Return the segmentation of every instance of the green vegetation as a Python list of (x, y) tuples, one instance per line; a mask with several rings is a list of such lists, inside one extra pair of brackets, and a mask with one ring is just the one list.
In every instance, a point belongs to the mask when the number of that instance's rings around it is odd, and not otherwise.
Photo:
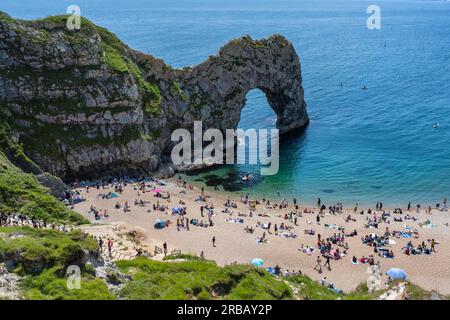
[(133, 75), (137, 83), (139, 88), (143, 91), (144, 97), (144, 111), (148, 114), (155, 116), (159, 116), (161, 112), (162, 97), (158, 86), (145, 80), (140, 69), (133, 63), (129, 61), (128, 68), (129, 72)]
[(139, 89), (143, 95), (144, 111), (148, 114), (154, 116), (160, 115), (161, 109), (162, 97), (158, 86), (153, 82), (147, 81), (144, 77), (141, 69), (130, 59), (126, 55), (127, 47), (113, 34), (104, 28), (96, 26), (96, 30), (102, 39), (102, 46), (107, 65), (112, 70), (119, 73), (130, 73), (134, 78)]
[(163, 261), (178, 260), (182, 259), (183, 260), (202, 260), (201, 258), (195, 255), (189, 254), (180, 254), (178, 255), (168, 255), (163, 258)]
[(362, 283), (354, 290), (345, 296), (346, 301), (347, 300), (371, 300), (375, 299), (384, 293), (387, 290), (380, 290), (371, 292), (370, 293), (366, 283)]
[[(390, 286), (390, 288), (397, 286), (401, 283), (405, 282), (407, 296), (409, 300), (429, 300), (432, 296), (432, 292), (424, 289), (408, 281), (395, 280)], [(345, 296), (345, 300), (371, 300), (376, 299), (383, 294), (387, 292), (388, 289), (379, 290), (374, 292), (369, 292), (367, 285), (363, 283), (361, 284), (354, 290)], [(441, 299), (449, 300), (450, 296), (439, 295), (436, 291), (435, 295)]]
[(16, 167), (0, 152), (0, 212), (9, 213), (17, 213), (24, 214), (39, 219), (44, 219), (49, 222), (58, 221), (79, 224), (87, 222), (84, 218), (69, 209), (50, 194), (46, 188), (41, 185), (33, 174), (26, 174), (20, 169)]
[(187, 102), (189, 100), (184, 91), (180, 88), (178, 83), (176, 81), (172, 81), (170, 88), (170, 91), (172, 95), (179, 95), (182, 100), (182, 101)]
[(106, 61), (109, 67), (113, 70), (120, 73), (125, 73), (129, 72), (128, 66), (122, 54), (111, 46), (107, 44), (103, 44), (103, 48), (105, 53)]
[[(8, 124), (0, 122), (0, 159), (2, 155), (2, 150), (5, 154), (5, 155), (13, 164), (22, 168), (28, 172), (36, 173), (40, 173), (40, 169), (24, 152), (21, 146), (14, 142), (11, 138), (11, 131)], [(1, 109), (0, 111), (0, 117), (4, 116)]]
[(297, 293), (302, 299), (313, 300), (333, 300), (344, 297), (343, 295), (337, 293), (306, 276), (302, 275), (298, 275), (290, 277), (286, 278), (286, 279), (293, 287), (297, 289), (298, 293)]
[(19, 213), (40, 219), (44, 219), (50, 222), (56, 221), (67, 222), (78, 224), (87, 222), (84, 218), (72, 211), (51, 195), (48, 190), (39, 183), (35, 175), (31, 173), (26, 173), (15, 165), (19, 165), (28, 171), (33, 172), (40, 171), (39, 167), (26, 156), (21, 146), (14, 142), (10, 137), (11, 133), (9, 127), (6, 123), (0, 122), (0, 213)]
[(39, 273), (45, 268), (50, 268), (57, 265), (64, 267), (78, 262), (82, 260), (86, 253), (95, 254), (97, 246), (96, 241), (91, 237), (85, 235), (79, 231), (74, 231), (67, 234), (55, 230), (45, 229), (37, 229), (26, 227), (4, 227), (0, 229), (0, 252), (4, 259), (11, 258), (14, 262), (17, 273), (34, 274)]
[(68, 290), (66, 270), (70, 264), (82, 265), (82, 260), (88, 254), (94, 255), (97, 247), (96, 240), (77, 231), (66, 234), (54, 230), (34, 229), (26, 227), (0, 227), (0, 261), (13, 261), (14, 272), (23, 277), (20, 284), (21, 294), (25, 299), (101, 299), (115, 299), (114, 295), (110, 293), (105, 282), (96, 278), (88, 268), (84, 267), (82, 271), (81, 288), (76, 290)]
[(190, 257), (188, 261), (170, 263), (166, 262), (160, 262), (139, 258), (132, 261), (120, 261), (116, 264), (122, 271), (131, 275), (133, 280), (125, 285), (120, 294), (121, 298), (134, 299), (292, 299), (292, 293), (288, 285), (275, 279), (268, 272), (245, 265), (240, 265), (220, 267), (211, 261), (193, 259)]
[(50, 269), (47, 269), (37, 276), (30, 276), (25, 278), (22, 283), (23, 295), (25, 299), (38, 300), (112, 300), (116, 297), (111, 293), (103, 280), (95, 278), (92, 274), (84, 273), (82, 275), (80, 289), (69, 290), (67, 286), (67, 280), (64, 276), (64, 269), (57, 266)]
[[(306, 276), (275, 277), (263, 270), (249, 265), (232, 265), (220, 267), (213, 262), (188, 254), (164, 257), (166, 261), (162, 262), (142, 258), (116, 262), (118, 269), (131, 277), (118, 292), (112, 294), (104, 280), (95, 277), (94, 269), (89, 265), (84, 265), (87, 256), (96, 257), (96, 240), (77, 231), (66, 234), (53, 230), (34, 229), (26, 227), (0, 227), (0, 261), (13, 261), (13, 271), (22, 277), (20, 284), (21, 296), (27, 299), (129, 299), (197, 300), (207, 299), (260, 300), (283, 299), (332, 300), (340, 299), (347, 300), (377, 299), (386, 289), (373, 293), (368, 292), (367, 286), (361, 285), (354, 291), (347, 294), (339, 294), (323, 286)], [(67, 285), (67, 267), (73, 264), (81, 266), (81, 289), (70, 290)], [(407, 282), (408, 299), (431, 299), (431, 293)], [(109, 270), (107, 274), (108, 282), (118, 284), (122, 282), (116, 270)], [(439, 296), (445, 300), (450, 297)]]
[(58, 145), (59, 141), (73, 149), (80, 147), (106, 146), (110, 145), (123, 146), (132, 140), (143, 139), (144, 134), (141, 128), (131, 125), (124, 127), (121, 132), (114, 136), (104, 136), (100, 127), (95, 131), (89, 131), (78, 126), (69, 126), (63, 127), (57, 124), (48, 124), (42, 125), (37, 122), (33, 122), (29, 129), (33, 133), (23, 137), (22, 140), (23, 144), (27, 146), (30, 151), (32, 150), (38, 153), (46, 156), (51, 155), (55, 158), (59, 158), (63, 159), (63, 156)]
[[(104, 61), (110, 70), (115, 73), (122, 74), (132, 74), (140, 91), (143, 96), (144, 110), (148, 115), (155, 116), (159, 116), (161, 112), (162, 97), (158, 86), (154, 80), (150, 81), (144, 77), (142, 71), (129, 56), (130, 49), (112, 33), (106, 29), (98, 26), (85, 18), (81, 18), (81, 30), (69, 30), (65, 27), (69, 15), (52, 16), (37, 20), (29, 21), (14, 19), (7, 15), (2, 13), (0, 19), (11, 23), (11, 27), (17, 34), (19, 38), (25, 38), (29, 41), (44, 45), (55, 40), (62, 35), (64, 39), (69, 45), (78, 50), (83, 50), (92, 45), (90, 40), (94, 34), (98, 34), (102, 40), (101, 45), (102, 53)], [(77, 74), (70, 70), (47, 71), (44, 69), (34, 73), (30, 70), (8, 70), (5, 75), (10, 78), (24, 76), (38, 77), (44, 75), (49, 82), (55, 77), (62, 78), (55, 82), (59, 85), (66, 82), (78, 81)]]

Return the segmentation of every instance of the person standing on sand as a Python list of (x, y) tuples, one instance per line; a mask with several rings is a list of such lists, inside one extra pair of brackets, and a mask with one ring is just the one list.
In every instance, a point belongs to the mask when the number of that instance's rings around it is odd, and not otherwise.
[(330, 256), (328, 253), (326, 256), (326, 262), (324, 263), (324, 267), (327, 266), (329, 271), (331, 271), (330, 260)]
[(163, 248), (164, 256), (168, 255), (167, 254), (167, 244), (165, 241), (163, 244)]
[(320, 256), (318, 256), (316, 262), (316, 266), (315, 264), (314, 270), (319, 271), (317, 272), (322, 273), (321, 260)]
[(104, 242), (102, 238), (100, 236), (98, 243), (98, 248), (100, 253), (103, 253), (103, 244)]
[(316, 221), (319, 226), (320, 224), (320, 215), (318, 214), (316, 218)]
[(322, 199), (318, 198), (317, 205), (318, 208), (322, 207), (321, 206), (321, 200)]
[(436, 252), (435, 247), (436, 242), (434, 238), (431, 240), (431, 250), (432, 252)]
[(107, 243), (108, 248), (108, 252), (110, 257), (112, 257), (112, 253), (113, 241), (112, 239), (108, 239), (108, 245)]
[(216, 247), (216, 243), (215, 245), (216, 240), (215, 236), (213, 236), (212, 241), (213, 247)]

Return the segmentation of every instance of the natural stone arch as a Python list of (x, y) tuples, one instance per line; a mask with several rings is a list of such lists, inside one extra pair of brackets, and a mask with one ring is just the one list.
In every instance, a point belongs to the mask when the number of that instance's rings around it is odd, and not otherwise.
[(195, 97), (194, 102), (200, 106), (200, 114), (190, 113), (184, 114), (181, 122), (188, 128), (192, 125), (192, 120), (202, 120), (205, 128), (217, 128), (223, 130), (236, 128), (239, 122), (241, 110), (245, 105), (245, 98), (248, 92), (254, 89), (260, 89), (266, 96), (267, 100), (277, 117), (276, 127), (283, 133), (304, 126), (308, 123), (308, 118), (302, 85), (300, 61), (291, 43), (281, 36), (276, 35), (269, 38), (256, 41), (247, 36), (230, 42), (220, 50), (217, 56), (210, 57), (208, 60), (185, 73), (179, 78), (188, 89), (189, 93)]
[(305, 126), (308, 121), (302, 85), (300, 62), (293, 46), (284, 37), (277, 35), (261, 40), (253, 40), (248, 36), (233, 40), (220, 49), (219, 53), (193, 68), (173, 69), (163, 61), (131, 49), (110, 33), (85, 20), (83, 29), (75, 33), (67, 29), (65, 17), (55, 17), (32, 21), (16, 20), (0, 12), (0, 118), (11, 126), (11, 134), (23, 147), (26, 153), (42, 170), (67, 179), (101, 177), (107, 175), (148, 174), (156, 171), (173, 172), (166, 164), (171, 160), (165, 157), (171, 145), (171, 132), (181, 127), (192, 131), (194, 120), (203, 120), (203, 128), (233, 129), (237, 127), (241, 111), (245, 104), (245, 96), (250, 90), (258, 88), (264, 92), (270, 105), (277, 115), (277, 126), (282, 133)]

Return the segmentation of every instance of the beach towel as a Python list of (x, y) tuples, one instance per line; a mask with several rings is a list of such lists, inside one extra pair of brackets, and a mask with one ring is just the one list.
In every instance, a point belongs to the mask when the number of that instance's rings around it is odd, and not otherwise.
[(410, 238), (413, 236), (409, 233), (405, 232), (401, 232), (401, 237), (406, 238)]
[(157, 229), (161, 229), (165, 228), (165, 222), (159, 219), (155, 220), (154, 228)]
[(181, 208), (175, 207), (173, 208), (172, 209), (172, 214), (181, 214), (182, 210)]
[(271, 267), (269, 267), (265, 270), (274, 275), (275, 275), (275, 269)]

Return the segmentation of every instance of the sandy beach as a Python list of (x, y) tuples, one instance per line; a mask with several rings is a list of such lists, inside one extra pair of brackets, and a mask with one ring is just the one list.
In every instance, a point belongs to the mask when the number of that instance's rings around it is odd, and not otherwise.
[[(450, 219), (450, 212), (433, 209), (431, 215), (427, 213), (424, 205), (418, 214), (414, 206), (409, 213), (404, 209), (403, 214), (393, 214), (391, 209), (382, 209), (391, 214), (389, 223), (381, 223), (378, 228), (365, 228), (367, 209), (364, 214), (354, 213), (352, 208), (345, 208), (342, 214), (329, 214), (327, 208), (321, 216), (319, 225), (316, 221), (319, 208), (300, 206), (298, 212), (303, 212), (298, 218), (297, 225), (285, 219), (284, 215), (295, 209), (291, 199), (286, 199), (289, 203), (285, 209), (270, 209), (264, 204), (258, 204), (253, 212), (253, 217), (249, 217), (250, 209), (248, 204), (242, 203), (239, 197), (232, 196), (230, 200), (237, 203), (237, 208), (228, 208), (232, 213), (222, 213), (228, 195), (205, 187), (206, 202), (214, 204), (213, 227), (203, 227), (191, 225), (188, 231), (184, 228), (177, 229), (177, 215), (172, 215), (172, 207), (187, 207), (186, 218), (207, 221), (208, 217), (201, 217), (200, 208), (205, 202), (194, 200), (202, 193), (197, 186), (192, 189), (177, 186), (176, 180), (170, 179), (162, 186), (149, 184), (144, 193), (139, 191), (138, 184), (127, 184), (117, 198), (101, 199), (98, 195), (116, 191), (113, 186), (87, 189), (83, 186), (75, 189), (86, 200), (75, 205), (74, 209), (98, 226), (83, 227), (85, 231), (97, 236), (108, 237), (107, 226), (119, 230), (132, 230), (139, 235), (139, 246), (153, 254), (155, 244), (160, 247), (166, 241), (169, 251), (176, 249), (198, 255), (203, 251), (206, 258), (214, 260), (222, 266), (233, 262), (248, 263), (255, 257), (264, 259), (264, 267), (279, 265), (283, 270), (300, 270), (312, 278), (318, 280), (325, 276), (339, 289), (349, 292), (368, 279), (368, 264), (352, 264), (352, 258), (373, 255), (380, 264), (383, 283), (388, 279), (384, 274), (390, 267), (398, 267), (405, 270), (410, 281), (428, 290), (435, 290), (443, 294), (450, 294), (450, 237), (448, 223)], [(313, 269), (319, 252), (316, 246), (318, 233), (325, 239), (342, 231), (325, 227), (325, 224), (345, 227), (345, 233), (357, 230), (357, 236), (344, 238), (349, 246), (347, 255), (338, 260), (331, 260), (331, 271), (324, 267), (322, 274)], [(383, 258), (374, 253), (373, 248), (362, 243), (361, 238), (372, 233), (383, 235), (387, 227), (392, 231), (405, 231), (405, 225), (417, 230), (420, 237), (411, 239), (391, 237), (396, 242), (388, 248), (394, 252), (394, 258)], [(429, 255), (405, 255), (402, 249), (410, 239), (415, 247), (424, 241), (430, 247), (428, 240), (434, 238), (437, 242), (436, 251)], [(284, 238), (273, 233), (273, 225), (283, 223), (292, 226), (291, 232), (296, 234), (297, 238)], [(106, 209), (109, 217), (96, 220), (90, 210), (91, 205), (102, 212)], [(172, 222), (168, 227), (158, 230), (153, 227), (156, 219), (168, 220)], [(170, 191), (170, 200), (155, 197), (154, 187), (161, 189), (163, 195)], [(256, 226), (257, 222), (273, 224), (271, 234)], [(298, 250), (302, 244), (316, 248), (315, 252), (310, 255)], [(416, 217), (416, 221), (409, 220), (395, 223), (393, 217), (403, 217), (407, 214)], [(153, 204), (158, 202), (170, 208), (164, 212), (153, 210)], [(127, 201), (131, 208), (128, 212), (114, 208), (117, 202), (123, 205)], [(430, 219), (436, 227), (426, 228), (418, 224)], [(226, 220), (238, 217), (238, 213), (242, 214), (243, 223), (235, 223)], [(266, 235), (267, 243), (258, 243), (257, 238), (261, 237), (264, 231)], [(146, 206), (135, 205), (135, 199), (146, 201)], [(127, 243), (128, 253), (133, 254), (132, 243)], [(345, 218), (350, 214), (356, 221), (345, 222)], [(315, 236), (303, 233), (306, 229), (315, 231)], [(246, 233), (245, 227), (255, 228), (254, 233)], [(216, 248), (212, 244), (212, 237), (216, 237)], [(305, 207), (314, 213), (303, 213)], [(268, 217), (257, 216), (266, 213)], [(161, 255), (154, 258), (161, 260)], [(381, 216), (382, 211), (376, 213)]]

